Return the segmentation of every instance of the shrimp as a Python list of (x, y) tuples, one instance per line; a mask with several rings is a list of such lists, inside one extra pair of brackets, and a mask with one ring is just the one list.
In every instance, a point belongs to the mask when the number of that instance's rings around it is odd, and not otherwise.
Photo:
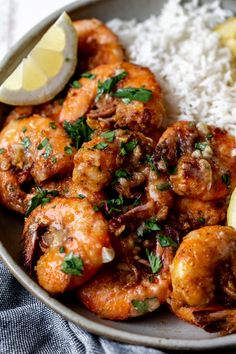
[(78, 20), (73, 22), (76, 31), (79, 39), (78, 44), (79, 68), (80, 72), (92, 69), (99, 65), (104, 64), (112, 64), (124, 61), (124, 51), (120, 43), (118, 38), (105, 24), (100, 21), (96, 19), (85, 19), (83, 20)]
[(176, 171), (169, 178), (173, 191), (180, 196), (208, 201), (227, 197), (236, 185), (236, 172), (234, 167), (236, 162), (236, 156), (232, 153), (236, 147), (236, 140), (224, 130), (205, 125), (201, 123), (195, 125), (194, 123), (181, 121), (176, 123), (165, 131), (159, 141), (156, 147), (155, 158), (156, 165), (160, 172), (168, 173), (170, 168), (176, 167)]
[(23, 232), (24, 246), (24, 259), (26, 267), (32, 272), (33, 267), (36, 259), (35, 270), (39, 284), (51, 294), (61, 293), (81, 285), (95, 274), (102, 264), (108, 261), (107, 254), (115, 256), (109, 240), (108, 226), (100, 212), (95, 212), (92, 206), (86, 199), (70, 198), (61, 198), (57, 197), (50, 202), (42, 206), (35, 209), (26, 220)]
[[(78, 297), (87, 308), (101, 317), (111, 320), (124, 320), (133, 317), (139, 316), (157, 309), (160, 305), (166, 301), (171, 292), (171, 287), (169, 267), (173, 257), (173, 252), (172, 247), (168, 247), (162, 248), (158, 242), (154, 253), (151, 253), (154, 258), (160, 262), (160, 267), (151, 271), (149, 262), (136, 256), (136, 261), (131, 259), (125, 260), (120, 260), (115, 264), (105, 267), (91, 280), (77, 291)], [(131, 252), (128, 252), (130, 257)], [(156, 274), (149, 274), (153, 272)]]
[(173, 217), (172, 217), (178, 225), (178, 230), (181, 230), (184, 235), (194, 229), (197, 229), (203, 226), (217, 225), (225, 221), (226, 213), (226, 202), (220, 199), (209, 201), (202, 201), (197, 199), (193, 199), (184, 197), (179, 197), (174, 199), (174, 212), (172, 213)]
[(32, 182), (38, 184), (55, 176), (55, 175), (62, 176), (72, 171), (73, 167), (73, 153), (74, 149), (70, 147), (70, 140), (65, 132), (63, 128), (53, 122), (48, 118), (43, 118), (40, 116), (35, 115), (31, 117), (11, 121), (0, 133), (0, 202), (9, 208), (24, 214), (25, 208), (24, 198), (27, 196), (24, 190), (24, 184)]
[(142, 156), (142, 151), (150, 151), (152, 147), (152, 142), (150, 139), (146, 139), (142, 134), (136, 134), (127, 130), (118, 129), (110, 132), (106, 132), (94, 137), (90, 141), (83, 144), (81, 149), (79, 149), (74, 158), (73, 182), (91, 192), (98, 192), (109, 185), (114, 177), (115, 171), (126, 164), (135, 167)]
[[(134, 64), (126, 63), (118, 63), (120, 64), (101, 65), (91, 71), (92, 78), (82, 78), (79, 80), (80, 88), (71, 88), (64, 102), (60, 116), (60, 122), (67, 121), (72, 122), (83, 116), (86, 116), (88, 125), (93, 129), (110, 130), (116, 128), (128, 128), (134, 131), (139, 131), (146, 135), (156, 140), (160, 137), (159, 128), (165, 115), (165, 111), (161, 89), (153, 74), (146, 68)], [(144, 92), (149, 96), (144, 98), (139, 96), (132, 98), (128, 102), (123, 99), (118, 97), (114, 97), (114, 92), (115, 88), (117, 93), (121, 90), (131, 90)], [(104, 84), (106, 88), (104, 92)]]
[(171, 276), (173, 291), (169, 302), (172, 310), (177, 316), (184, 320), (192, 323), (203, 328), (208, 331), (213, 332), (219, 331), (223, 334), (228, 334), (236, 331), (236, 306), (235, 308), (236, 294), (235, 280), (236, 274), (236, 231), (230, 227), (214, 225), (216, 226), (207, 226), (191, 232), (184, 238), (178, 249), (171, 266)]

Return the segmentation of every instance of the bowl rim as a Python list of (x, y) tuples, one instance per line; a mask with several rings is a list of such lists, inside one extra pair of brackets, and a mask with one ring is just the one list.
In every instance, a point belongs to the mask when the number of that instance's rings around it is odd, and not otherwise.
[[(107, 325), (102, 324), (92, 320), (88, 319), (64, 305), (56, 299), (52, 297), (44, 290), (32, 279), (25, 273), (9, 254), (0, 240), (0, 258), (20, 284), (35, 297), (66, 319), (82, 327), (91, 333), (105, 337), (115, 341), (119, 341), (129, 344), (141, 345), (149, 347), (154, 347), (163, 349), (182, 350), (201, 350), (223, 348), (232, 348), (236, 346), (236, 334), (223, 337), (219, 337), (207, 339), (176, 339), (156, 337), (150, 337), (146, 335), (131, 333), (122, 330), (109, 327), (109, 320)], [(77, 9), (89, 6), (98, 2), (102, 2), (105, 0), (78, 0), (58, 9), (42, 20), (32, 28), (12, 46), (0, 62), (0, 72), (2, 73), (12, 60), (21, 49), (25, 44), (30, 42), (32, 38), (50, 25), (65, 10), (69, 15)], [(116, 0), (108, 0), (111, 2)]]

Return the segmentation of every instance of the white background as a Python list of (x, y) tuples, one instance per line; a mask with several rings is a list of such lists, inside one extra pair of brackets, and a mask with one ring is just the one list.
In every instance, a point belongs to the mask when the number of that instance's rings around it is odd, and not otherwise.
[(9, 48), (26, 32), (42, 19), (54, 11), (58, 9), (63, 6), (73, 2), (73, 0), (0, 0), (0, 12), (1, 16), (0, 21), (0, 59), (4, 56)]

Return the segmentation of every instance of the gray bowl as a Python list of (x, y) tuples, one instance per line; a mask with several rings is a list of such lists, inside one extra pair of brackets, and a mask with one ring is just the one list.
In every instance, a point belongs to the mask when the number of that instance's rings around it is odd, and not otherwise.
[[(150, 315), (124, 322), (114, 322), (100, 319), (81, 306), (72, 295), (68, 295), (58, 300), (52, 297), (40, 287), (28, 276), (23, 267), (20, 255), (21, 251), (20, 238), (23, 222), (22, 218), (15, 214), (0, 207), (0, 256), (13, 275), (28, 291), (65, 318), (95, 334), (105, 336), (111, 339), (123, 342), (143, 345), (166, 349), (200, 350), (231, 347), (236, 346), (236, 334), (220, 338), (217, 334), (209, 334), (198, 328), (180, 321), (164, 308)], [(136, 18), (143, 20), (153, 13), (158, 14), (164, 2), (156, 0), (80, 0), (57, 11), (38, 24), (23, 37), (7, 54), (0, 64), (0, 83), (7, 77), (38, 40), (43, 33), (56, 19), (63, 11), (67, 11), (73, 19), (81, 18), (96, 17), (104, 21), (110, 20), (114, 17), (120, 17), (124, 19)], [(236, 1), (222, 1), (225, 7), (236, 10)], [(1, 117), (10, 108), (5, 105), (0, 105)]]

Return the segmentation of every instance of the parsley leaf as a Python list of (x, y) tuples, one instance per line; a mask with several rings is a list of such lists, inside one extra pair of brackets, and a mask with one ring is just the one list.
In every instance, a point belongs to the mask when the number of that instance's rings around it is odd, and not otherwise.
[(93, 146), (93, 148), (99, 150), (103, 150), (107, 148), (108, 146), (108, 144), (104, 142), (100, 142), (102, 143), (99, 143)]
[(144, 300), (145, 301), (137, 300), (132, 300), (131, 302), (133, 306), (138, 312), (143, 314), (148, 312), (148, 305), (146, 301)]
[(156, 185), (156, 189), (160, 191), (165, 191), (171, 189), (170, 183), (168, 182), (164, 183), (161, 183)]
[(49, 140), (48, 138), (44, 138), (42, 141), (37, 147), (38, 150), (41, 150), (48, 144)]
[(2, 154), (6, 152), (6, 149), (4, 148), (0, 148), (0, 154)]
[(69, 156), (73, 154), (73, 150), (71, 146), (66, 146), (64, 147), (64, 151), (68, 156), (69, 154)]
[(221, 176), (223, 177), (221, 177), (224, 184), (229, 188), (230, 186), (231, 181), (231, 177), (229, 173), (225, 173), (225, 174)]
[(124, 204), (124, 200), (121, 195), (120, 197), (112, 199), (102, 201), (101, 204), (102, 207), (103, 205), (106, 212), (108, 215), (112, 213), (113, 212), (119, 213), (122, 211), (116, 207), (123, 206)]
[(81, 74), (81, 77), (91, 79), (91, 80), (97, 77), (96, 76), (96, 75), (92, 73), (88, 72), (85, 72)]
[(149, 252), (148, 248), (147, 250), (146, 248), (146, 254), (148, 258), (151, 268), (153, 274), (155, 274), (159, 272), (161, 270), (162, 266), (162, 262), (160, 257), (155, 255), (153, 252)]
[(147, 102), (152, 98), (152, 91), (144, 88), (136, 88), (129, 87), (125, 88), (121, 88), (114, 92), (113, 95), (115, 97), (121, 98), (125, 100), (125, 103), (129, 103), (134, 100), (146, 103)]
[(22, 131), (24, 134), (27, 130), (27, 128), (25, 127), (24, 128), (23, 126)]
[(53, 122), (49, 122), (49, 127), (50, 125), (51, 129), (55, 129), (53, 130), (57, 129), (57, 127), (56, 123), (52, 121)]
[(115, 177), (120, 178), (124, 178), (128, 179), (131, 178), (131, 174), (127, 171), (123, 169), (120, 169), (115, 172)]
[(86, 122), (86, 118), (83, 117), (78, 119), (75, 123), (71, 123), (66, 121), (65, 120), (63, 126), (66, 132), (71, 139), (76, 149), (79, 149), (83, 143), (88, 141), (91, 139), (91, 135), (94, 131), (88, 126)]
[(121, 156), (125, 156), (129, 154), (129, 153), (133, 151), (138, 144), (138, 141), (136, 140), (132, 140), (127, 143), (121, 142), (120, 149), (120, 154)]
[(178, 246), (176, 242), (171, 238), (161, 234), (159, 234), (156, 236), (162, 248), (163, 247), (176, 247)]
[(106, 132), (101, 135), (101, 136), (107, 140), (109, 142), (113, 142), (115, 137), (115, 131), (108, 131), (110, 132)]
[(39, 187), (37, 188), (38, 192), (31, 200), (28, 208), (25, 214), (26, 217), (28, 217), (33, 210), (40, 205), (43, 205), (51, 201), (51, 198), (48, 196), (52, 196), (55, 197), (59, 195), (58, 191), (54, 190), (50, 191), (47, 190), (43, 190), (43, 189)]
[(65, 249), (62, 245), (59, 249), (59, 253), (64, 253), (65, 251)]
[(65, 256), (64, 259), (64, 260), (61, 266), (61, 271), (67, 274), (78, 276), (82, 275), (84, 268), (83, 262), (82, 258), (78, 255), (73, 254), (73, 252), (71, 252), (71, 253)]
[(76, 80), (75, 80), (69, 85), (73, 88), (79, 89), (81, 86), (81, 84)]
[(154, 172), (158, 173), (158, 171), (156, 167), (154, 162), (154, 158), (153, 155), (146, 155), (146, 161), (149, 165), (152, 171), (156, 171)]
[(156, 220), (155, 219), (151, 219), (146, 221), (145, 222), (145, 230), (150, 232), (153, 231), (157, 231), (161, 230), (161, 227), (158, 225)]
[(25, 137), (22, 142), (22, 144), (25, 150), (26, 149), (31, 145), (31, 142), (29, 138), (27, 137)]
[(53, 150), (52, 145), (51, 144), (47, 144), (46, 149), (45, 147), (45, 152), (42, 156), (46, 159), (48, 159), (51, 154)]
[(86, 197), (86, 196), (82, 194), (78, 194), (78, 198), (81, 199), (87, 198)]
[(194, 146), (196, 150), (197, 149), (201, 151), (204, 151), (207, 145), (206, 143), (196, 142)]
[(103, 94), (107, 93), (111, 93), (117, 83), (127, 76), (127, 72), (124, 71), (119, 74), (106, 80), (102, 83), (99, 80), (98, 83), (98, 88), (97, 95), (95, 99), (95, 103), (96, 102), (100, 99)]

